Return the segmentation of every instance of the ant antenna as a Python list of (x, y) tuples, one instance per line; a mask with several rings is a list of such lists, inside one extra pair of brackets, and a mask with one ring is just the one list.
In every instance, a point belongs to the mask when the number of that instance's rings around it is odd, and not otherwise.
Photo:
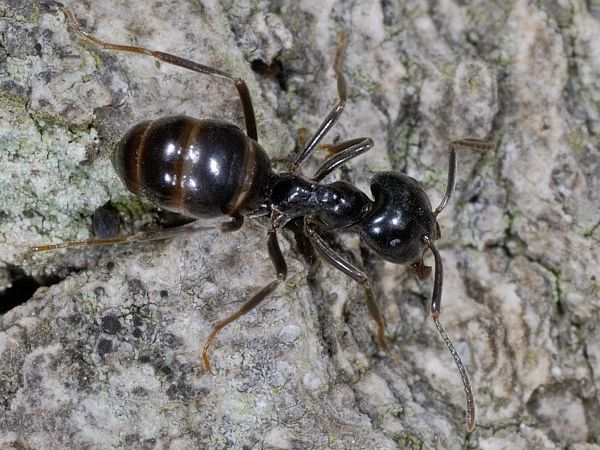
[(468, 148), (478, 150), (493, 150), (495, 147), (493, 143), (489, 141), (482, 140), (471, 138), (465, 138), (467, 139), (451, 140), (449, 143), (448, 149), (449, 153), (449, 163), (447, 185), (445, 195), (440, 203), (433, 213), (435, 217), (443, 210), (451, 197), (455, 187), (455, 176), (457, 163), (456, 162), (456, 150), (460, 148)]
[(439, 321), (441, 298), (443, 279), (443, 267), (441, 257), (439, 252), (428, 235), (424, 235), (422, 239), (429, 248), (433, 254), (435, 262), (434, 285), (431, 303), (431, 314), (436, 327), (453, 358), (459, 371), (464, 388), (466, 399), (466, 424), (468, 432), (473, 431), (475, 424), (475, 407), (471, 384), (465, 367), (459, 355), (447, 334)]

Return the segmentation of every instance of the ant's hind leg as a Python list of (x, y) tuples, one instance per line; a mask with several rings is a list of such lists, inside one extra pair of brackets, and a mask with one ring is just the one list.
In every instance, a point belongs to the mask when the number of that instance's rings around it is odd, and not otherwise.
[(242, 107), (247, 133), (248, 136), (256, 141), (258, 141), (255, 115), (249, 90), (244, 80), (233, 76), (223, 71), (201, 64), (170, 54), (141, 47), (116, 44), (106, 42), (97, 38), (87, 31), (80, 25), (71, 11), (62, 5), (60, 9), (64, 14), (75, 31), (88, 40), (106, 49), (141, 54), (153, 57), (158, 60), (193, 71), (233, 82), (238, 92)]
[(372, 318), (375, 322), (377, 327), (377, 338), (380, 348), (386, 352), (394, 361), (398, 362), (400, 358), (392, 352), (387, 343), (385, 336), (385, 327), (381, 311), (372, 291), (367, 275), (362, 271), (351, 264), (335, 252), (331, 248), (309, 223), (305, 222), (305, 233), (314, 247), (329, 263), (342, 272), (353, 279), (361, 285), (365, 291), (367, 307)]
[(39, 253), (61, 249), (124, 244), (125, 243), (142, 242), (160, 240), (164, 240), (205, 231), (211, 231), (217, 229), (223, 232), (230, 232), (239, 230), (242, 225), (244, 220), (243, 216), (233, 216), (230, 221), (214, 225), (199, 225), (197, 221), (174, 227), (138, 232), (131, 235), (102, 238), (95, 238), (79, 241), (74, 241), (51, 244), (34, 245), (34, 246), (25, 245), (28, 254)]
[(271, 228), (269, 232), (268, 241), (268, 252), (277, 274), (277, 279), (273, 281), (264, 287), (257, 293), (244, 303), (240, 309), (226, 318), (216, 323), (206, 340), (203, 346), (202, 357), (207, 372), (212, 373), (212, 369), (208, 355), (208, 351), (214, 339), (223, 328), (249, 312), (257, 306), (269, 295), (275, 290), (280, 283), (286, 279), (287, 275), (287, 265), (280, 249), (275, 228)]
[(29, 253), (38, 253), (67, 248), (72, 248), (111, 245), (136, 242), (142, 242), (156, 240), (163, 240), (187, 234), (191, 234), (212, 229), (216, 227), (207, 227), (199, 226), (195, 221), (187, 224), (171, 228), (146, 231), (139, 232), (132, 235), (103, 238), (95, 238), (79, 241), (74, 241), (51, 244), (46, 244), (27, 247)]

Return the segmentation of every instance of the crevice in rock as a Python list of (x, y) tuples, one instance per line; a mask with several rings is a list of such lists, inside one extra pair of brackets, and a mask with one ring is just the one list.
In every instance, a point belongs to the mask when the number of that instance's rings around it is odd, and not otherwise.
[(46, 277), (34, 277), (26, 273), (21, 267), (13, 265), (7, 265), (7, 269), (10, 275), (12, 282), (12, 286), (0, 293), (0, 315), (4, 314), (15, 307), (25, 303), (31, 298), (39, 287), (50, 286), (59, 283), (63, 279), (55, 275)]
[(282, 91), (287, 92), (288, 88), (288, 76), (282, 63), (278, 59), (274, 59), (270, 64), (260, 59), (254, 59), (251, 63), (251, 69), (255, 72), (264, 77), (273, 80), (277, 82)]

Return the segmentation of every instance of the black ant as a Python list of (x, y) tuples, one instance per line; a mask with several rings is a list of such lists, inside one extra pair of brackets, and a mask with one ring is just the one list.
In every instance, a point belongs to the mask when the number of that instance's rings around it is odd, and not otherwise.
[[(463, 147), (481, 150), (493, 149), (492, 143), (477, 139), (452, 140), (449, 144), (449, 167), (446, 193), (434, 211), (425, 192), (416, 180), (402, 173), (382, 172), (375, 175), (370, 183), (374, 201), (352, 184), (342, 181), (326, 184), (322, 180), (339, 166), (371, 149), (374, 141), (366, 137), (351, 139), (326, 147), (332, 155), (309, 179), (296, 174), (299, 167), (310, 157), (341, 115), (347, 99), (347, 85), (340, 66), (346, 37), (342, 32), (337, 46), (333, 67), (337, 80), (338, 101), (289, 166), (287, 172), (277, 174), (272, 171), (268, 156), (258, 143), (255, 115), (249, 91), (244, 81), (225, 72), (170, 54), (139, 47), (107, 43), (95, 37), (81, 27), (70, 10), (63, 7), (62, 11), (75, 31), (87, 39), (106, 49), (148, 55), (158, 60), (233, 83), (239, 94), (247, 132), (226, 121), (194, 118), (179, 115), (141, 122), (130, 129), (118, 144), (112, 156), (112, 163), (121, 180), (133, 193), (146, 198), (161, 208), (192, 218), (230, 216), (231, 220), (220, 225), (221, 231), (232, 232), (242, 227), (245, 217), (270, 216), (267, 248), (278, 277), (244, 303), (238, 311), (215, 324), (203, 346), (202, 356), (207, 372), (213, 371), (208, 356), (209, 347), (220, 330), (257, 306), (287, 278), (287, 265), (279, 246), (277, 232), (282, 227), (301, 221), (300, 233), (307, 244), (305, 251), (311, 254), (316, 250), (324, 259), (363, 287), (369, 312), (376, 324), (378, 345), (387, 353), (394, 357), (385, 340), (383, 319), (366, 274), (335, 252), (321, 236), (323, 232), (345, 229), (358, 232), (362, 242), (386, 260), (400, 264), (408, 263), (421, 279), (428, 278), (432, 269), (423, 263), (423, 254), (428, 248), (434, 256), (435, 268), (431, 312), (435, 324), (457, 365), (465, 389), (467, 409), (466, 419), (468, 431), (472, 431), (475, 423), (475, 410), (471, 386), (465, 367), (439, 321), (443, 273), (442, 261), (434, 242), (441, 237), (437, 217), (449, 201), (455, 187), (456, 149)], [(29, 247), (30, 252), (40, 252), (63, 248), (165, 239), (191, 230), (185, 226), (123, 236)]]

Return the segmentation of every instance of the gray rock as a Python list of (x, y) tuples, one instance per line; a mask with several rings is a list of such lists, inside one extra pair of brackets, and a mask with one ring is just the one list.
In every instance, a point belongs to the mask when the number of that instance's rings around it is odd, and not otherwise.
[[(498, 144), (495, 152), (460, 151), (456, 194), (440, 217), (445, 280), (441, 319), (471, 374), (479, 422), (473, 434), (465, 433), (463, 385), (428, 315), (432, 280), (418, 281), (408, 268), (386, 263), (361, 247), (354, 233), (338, 233), (333, 239), (351, 261), (367, 269), (385, 315), (389, 342), (401, 361), (395, 363), (379, 351), (360, 287), (323, 262), (310, 279), (291, 236), (284, 232), (280, 240), (291, 271), (285, 285), (255, 310), (222, 331), (209, 354), (216, 373), (207, 374), (200, 359), (201, 346), (212, 327), (275, 276), (266, 249), (266, 222), (249, 220), (240, 232), (224, 235), (212, 230), (169, 240), (26, 256), (26, 245), (89, 238), (94, 212), (109, 201), (118, 210), (123, 235), (168, 220), (151, 205), (127, 193), (110, 165), (110, 150), (122, 134), (137, 121), (172, 114), (220, 118), (242, 124), (240, 103), (231, 85), (138, 56), (102, 50), (71, 31), (54, 2), (0, 0), (0, 253), (3, 310), (18, 296), (16, 274), (39, 287), (31, 299), (0, 316), (0, 448), (260, 448), (597, 449), (600, 441), (600, 269), (600, 27), (597, 2), (401, 2), (212, 2), (147, 3), (105, 1), (69, 5), (85, 28), (105, 40), (167, 51), (235, 74), (247, 80), (256, 109), (260, 142), (282, 171), (303, 127), (314, 131), (337, 98), (331, 65), (339, 30), (351, 32), (343, 64), (351, 94), (344, 115), (325, 141), (370, 136), (376, 147), (334, 174), (367, 190), (374, 172), (393, 169), (421, 180), (435, 206), (446, 186), (447, 140), (458, 137), (490, 138)], [(319, 153), (307, 165), (308, 174), (323, 156)]]

